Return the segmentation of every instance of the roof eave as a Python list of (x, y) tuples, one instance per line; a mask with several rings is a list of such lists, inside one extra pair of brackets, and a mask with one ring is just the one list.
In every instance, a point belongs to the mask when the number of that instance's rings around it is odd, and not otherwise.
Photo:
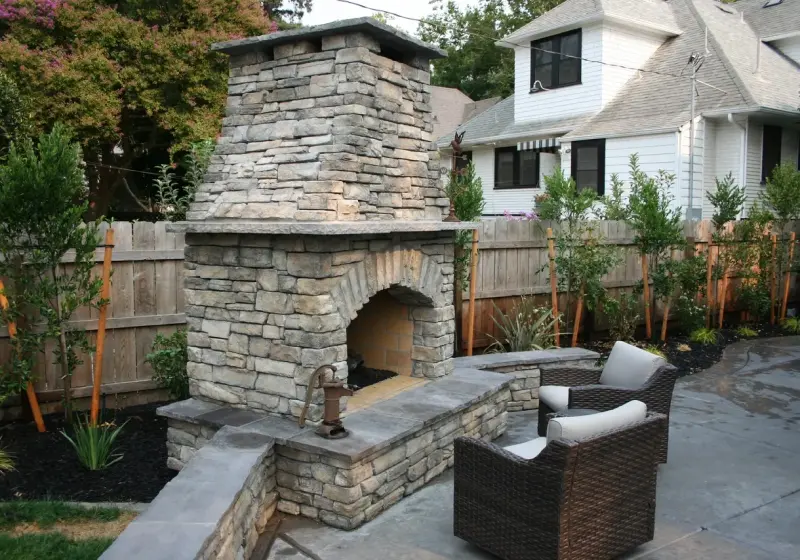
[(761, 42), (771, 42), (786, 39), (797, 37), (800, 37), (800, 30), (797, 30), (786, 33), (761, 37)]
[(562, 138), (562, 142), (571, 142), (596, 139), (606, 139), (615, 138), (634, 137), (674, 132), (680, 129), (678, 126), (671, 126), (652, 129), (640, 130), (629, 132), (610, 134), (598, 134), (578, 135), (572, 136), (568, 134)]
[(577, 20), (568, 24), (528, 33), (529, 32), (517, 34), (520, 30), (510, 34), (506, 37), (495, 42), (495, 46), (509, 48), (514, 48), (522, 45), (516, 44), (517, 41), (524, 41), (556, 34), (573, 29), (581, 27), (588, 24), (600, 22), (605, 18), (602, 14), (596, 14)]

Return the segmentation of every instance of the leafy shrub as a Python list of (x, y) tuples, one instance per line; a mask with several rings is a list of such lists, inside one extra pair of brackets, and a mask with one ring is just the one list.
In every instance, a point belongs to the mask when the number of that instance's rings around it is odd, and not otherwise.
[(4, 155), (8, 148), (10, 142), (17, 142), (28, 136), (32, 128), (29, 121), (29, 104), (22, 96), (16, 83), (8, 74), (0, 69), (0, 156)]
[(741, 326), (736, 329), (736, 333), (741, 337), (750, 338), (758, 336), (758, 331), (755, 330), (747, 326)]
[[(485, 205), (481, 178), (476, 173), (474, 165), (470, 160), (467, 166), (459, 171), (454, 171), (450, 173), (449, 181), (445, 189), (447, 195), (453, 206), (455, 215), (459, 220), (468, 222), (478, 220), (482, 215)], [(455, 260), (455, 272), (457, 284), (466, 289), (468, 285), (468, 272), (471, 256), (469, 249), (472, 239), (472, 230), (463, 230), (456, 233), (457, 256)]]
[(676, 300), (673, 310), (683, 332), (690, 333), (705, 326), (706, 305), (698, 305), (693, 298), (681, 293)]
[(554, 329), (555, 323), (558, 319), (553, 317), (552, 309), (545, 307), (536, 306), (533, 298), (523, 296), (507, 315), (495, 305), (495, 313), (492, 318), (501, 334), (498, 338), (490, 335), (494, 342), (489, 346), (488, 351), (493, 352), (539, 350), (552, 347), (554, 340)]
[(764, 320), (770, 316), (770, 310), (772, 303), (770, 288), (766, 282), (748, 281), (743, 281), (737, 290), (737, 300), (752, 316), (756, 320)]
[(93, 425), (88, 415), (78, 416), (73, 426), (73, 434), (71, 438), (63, 429), (61, 432), (74, 448), (78, 456), (79, 461), (89, 470), (101, 470), (117, 462), (122, 459), (122, 454), (112, 454), (114, 443), (127, 422), (119, 426), (112, 423), (105, 423)]
[(630, 210), (623, 197), (624, 185), (616, 172), (611, 175), (611, 193), (601, 198), (603, 206), (601, 212), (602, 218), (606, 220), (617, 221), (622, 221), (627, 220), (630, 216)]
[(792, 164), (787, 161), (777, 166), (771, 171), (761, 196), (765, 207), (774, 213), (781, 225), (790, 220), (800, 218), (800, 171)]
[(705, 345), (717, 343), (718, 339), (718, 334), (715, 329), (705, 328), (700, 328), (691, 332), (690, 336), (690, 340), (693, 342)]
[(783, 320), (781, 324), (782, 328), (786, 331), (795, 334), (800, 334), (800, 318), (796, 317), (790, 317)]
[(639, 298), (633, 293), (625, 292), (619, 294), (618, 298), (606, 297), (603, 302), (603, 307), (609, 323), (609, 331), (612, 339), (625, 341), (633, 339), (638, 321), (641, 317), (639, 313), (640, 305)]
[(643, 349), (648, 352), (652, 354), (666, 359), (666, 355), (665, 354), (658, 346), (654, 345), (648, 345), (643, 348)]
[(154, 370), (153, 380), (160, 386), (168, 390), (169, 394), (176, 399), (185, 399), (189, 397), (189, 384), (187, 370), (188, 353), (187, 348), (187, 335), (185, 329), (180, 329), (168, 337), (158, 333), (154, 341), (153, 351), (146, 356), (145, 360)]
[(736, 183), (730, 171), (722, 180), (715, 179), (716, 185), (716, 189), (714, 193), (708, 192), (707, 197), (712, 205), (714, 210), (711, 220), (716, 230), (719, 231), (724, 227), (726, 223), (734, 220), (738, 217), (746, 200), (745, 191), (744, 187), (739, 187)]
[(210, 140), (204, 140), (192, 144), (183, 162), (185, 170), (182, 186), (174, 174), (176, 164), (165, 164), (158, 166), (158, 177), (155, 182), (157, 197), (157, 206), (166, 219), (170, 221), (179, 221), (184, 219), (197, 190), (201, 184), (214, 150), (214, 143)]

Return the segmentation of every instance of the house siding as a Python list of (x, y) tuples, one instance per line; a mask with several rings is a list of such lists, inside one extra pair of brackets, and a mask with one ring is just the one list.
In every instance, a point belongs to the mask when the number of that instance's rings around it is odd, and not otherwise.
[(540, 193), (542, 189), (507, 189), (495, 190), (494, 185), (494, 148), (477, 148), (472, 151), (476, 174), (481, 178), (485, 202), (484, 215), (500, 215), (507, 210), (515, 213), (532, 210), (534, 196)]
[(709, 218), (713, 213), (713, 208), (708, 198), (707, 193), (713, 193), (716, 189), (716, 162), (717, 152), (716, 148), (717, 140), (717, 123), (708, 119), (704, 119), (704, 139), (703, 176), (703, 189), (701, 205), (702, 209), (702, 218)]
[[(535, 120), (548, 120), (596, 112), (600, 110), (602, 102), (602, 65), (583, 61), (581, 68), (581, 84), (530, 94), (530, 71), (532, 51), (529, 47), (530, 41), (519, 41), (525, 46), (515, 48), (515, 121), (520, 122)], [(593, 60), (601, 60), (603, 30), (601, 24), (582, 28), (582, 57)]]
[[(711, 162), (706, 164), (707, 176), (706, 184), (707, 192), (714, 192), (716, 188), (715, 178), (721, 179), (731, 173), (737, 185), (742, 186), (742, 142), (745, 132), (737, 126), (727, 121), (709, 121), (710, 126), (713, 127), (713, 141), (711, 140), (712, 128), (708, 129), (708, 142), (707, 149)], [(706, 197), (704, 201), (704, 218), (709, 217), (714, 213), (710, 203)]]
[(800, 36), (796, 36), (790, 38), (778, 40), (769, 44), (778, 49), (785, 55), (800, 64)]
[(750, 209), (762, 190), (761, 181), (763, 125), (750, 119), (747, 125), (746, 179), (746, 192), (747, 200), (745, 206), (746, 209)]
[(656, 36), (634, 31), (620, 26), (604, 24), (602, 30), (602, 60), (610, 64), (617, 64), (629, 67), (625, 68), (606, 66), (602, 67), (602, 88), (601, 105), (605, 105), (611, 101), (628, 81), (635, 76), (637, 72), (631, 68), (641, 68), (663, 42), (663, 37)]
[[(699, 117), (695, 120), (694, 133), (695, 139), (693, 164), (694, 170), (692, 196), (692, 205), (695, 219), (702, 217), (697, 215), (698, 208), (702, 212), (703, 203), (705, 139), (705, 119)], [(688, 210), (689, 202), (690, 179), (691, 127), (688, 122), (680, 128), (680, 140), (681, 144), (679, 173), (677, 173), (676, 191), (674, 195), (677, 202), (684, 210)]]
[(605, 177), (606, 193), (610, 192), (611, 176), (616, 173), (625, 186), (624, 193), (626, 199), (630, 192), (630, 182), (629, 163), (631, 154), (638, 154), (640, 168), (647, 174), (652, 176), (663, 170), (669, 173), (676, 173), (676, 138), (674, 132), (650, 135), (606, 139), (606, 158)]

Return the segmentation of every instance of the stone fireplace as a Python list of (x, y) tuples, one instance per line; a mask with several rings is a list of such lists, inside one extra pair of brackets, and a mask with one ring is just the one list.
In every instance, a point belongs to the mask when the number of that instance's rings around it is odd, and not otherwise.
[[(429, 61), (444, 53), (369, 17), (218, 44), (213, 48), (230, 56), (229, 94), (226, 115), (207, 176), (186, 218), (174, 228), (186, 233), (185, 274), (191, 399), (159, 409), (169, 419), (168, 444), (169, 466), (181, 470), (223, 425), (274, 438), (277, 509), (348, 529), (356, 527), (419, 488), (453, 464), (453, 439), (461, 434), (493, 439), (505, 431), (510, 376), (454, 366), (454, 240), (456, 232), (476, 225), (443, 221), (450, 204), (439, 184), (439, 163), (432, 148)], [(329, 441), (298, 425), (312, 372), (327, 363), (335, 366), (337, 379), (347, 381), (358, 366), (396, 376), (366, 388), (364, 392), (388, 383), (389, 392), (358, 402), (362, 390), (343, 405), (349, 438)], [(312, 425), (322, 419), (322, 390), (313, 391), (308, 417)]]

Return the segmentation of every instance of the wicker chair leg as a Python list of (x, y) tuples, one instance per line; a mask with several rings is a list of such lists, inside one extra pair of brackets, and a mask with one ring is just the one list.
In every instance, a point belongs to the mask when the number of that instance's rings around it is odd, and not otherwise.
[(545, 437), (547, 433), (548, 415), (556, 412), (541, 400), (539, 402), (538, 417), (538, 421), (537, 432), (540, 437)]

